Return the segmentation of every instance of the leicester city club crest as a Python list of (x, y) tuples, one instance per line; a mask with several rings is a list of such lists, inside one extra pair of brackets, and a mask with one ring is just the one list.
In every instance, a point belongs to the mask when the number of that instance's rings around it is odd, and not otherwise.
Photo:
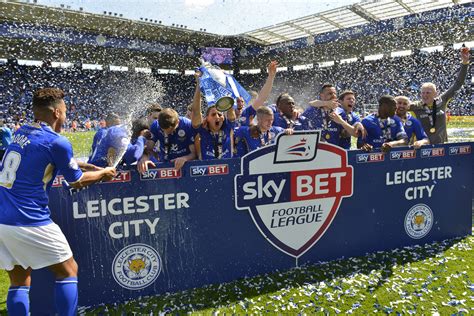
[(152, 284), (156, 279), (160, 273), (162, 264), (161, 259), (157, 251), (153, 248), (144, 244), (132, 244), (121, 250), (115, 257), (112, 266), (113, 277), (118, 284), (125, 288), (132, 290), (137, 290), (145, 288)]
[(405, 219), (405, 231), (410, 237), (414, 239), (418, 239), (422, 238), (428, 234), (432, 227), (433, 223), (433, 213), (430, 207), (425, 204), (417, 204), (412, 207), (407, 213)]

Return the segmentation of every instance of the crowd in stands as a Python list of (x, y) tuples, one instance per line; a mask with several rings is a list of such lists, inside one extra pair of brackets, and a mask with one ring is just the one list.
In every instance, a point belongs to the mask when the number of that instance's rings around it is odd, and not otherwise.
[[(282, 92), (290, 92), (298, 105), (306, 108), (307, 102), (317, 95), (317, 88), (328, 82), (334, 83), (337, 91), (352, 90), (357, 94), (357, 102), (358, 106), (376, 104), (379, 97), (384, 94), (395, 95), (404, 95), (413, 100), (419, 99), (420, 86), (424, 82), (432, 82), (436, 84), (439, 91), (444, 91), (451, 84), (459, 69), (459, 51), (451, 48), (446, 48), (440, 52), (425, 53), (417, 51), (413, 55), (391, 58), (391, 57), (370, 61), (359, 60), (351, 63), (337, 63), (333, 66), (316, 69), (278, 73), (275, 82), (273, 92), (269, 99), (274, 102), (278, 94)], [(451, 115), (474, 115), (472, 92), (471, 76), (469, 73), (466, 82), (449, 105)], [(257, 90), (264, 82), (266, 74), (253, 75), (249, 74), (235, 76), (243, 85), (251, 90)]]
[[(447, 106), (466, 81), (470, 60), (469, 48), (462, 48), (459, 52), (457, 72), (451, 79), (451, 83), (442, 92), (433, 82), (423, 82), (419, 89), (420, 99), (411, 101), (406, 95), (390, 96), (384, 90), (377, 100), (377, 110), (361, 118), (354, 112), (357, 96), (352, 90), (338, 91), (335, 85), (327, 83), (318, 87), (318, 96), (307, 102), (308, 106), (305, 110), (298, 107), (291, 93), (279, 93), (273, 105), (265, 106), (275, 89), (278, 61), (270, 62), (267, 69), (267, 77), (257, 93), (247, 106), (243, 97), (236, 97), (237, 106), (227, 106), (227, 102), (218, 103), (206, 108), (203, 115), (203, 101), (201, 90), (207, 95), (218, 89), (208, 82), (215, 80), (207, 71), (194, 73), (194, 91), (191, 103), (185, 117), (171, 107), (155, 105), (147, 110), (148, 118), (142, 113), (142, 119), (133, 123), (133, 129), (138, 132), (130, 138), (125, 132), (125, 126), (118, 120), (113, 124), (109, 122), (103, 132), (103, 136), (99, 139), (89, 162), (102, 167), (115, 166), (121, 156), (126, 164), (137, 164), (139, 172), (143, 173), (158, 163), (173, 163), (176, 169), (180, 169), (187, 161), (196, 159), (204, 160), (240, 157), (259, 148), (273, 144), (280, 134), (292, 134), (297, 131), (317, 131), (320, 141), (329, 143), (348, 150), (353, 148), (352, 137), (357, 138), (357, 148), (367, 151), (379, 149), (386, 153), (395, 147), (411, 145), (416, 149), (432, 144), (440, 144), (448, 142), (446, 116)], [(407, 112), (409, 107), (413, 114)]]
[[(95, 70), (86, 70), (74, 67), (68, 68), (35, 67), (8, 63), (0, 66), (0, 116), (6, 119), (7, 124), (19, 126), (23, 121), (32, 118), (31, 105), (33, 91), (43, 87), (58, 87), (66, 92), (65, 102), (69, 105), (68, 126), (81, 129), (98, 127), (101, 120), (111, 111), (119, 113), (129, 107), (127, 103), (136, 102), (150, 103), (158, 102), (167, 107), (171, 107), (184, 116), (191, 101), (193, 92), (193, 77), (177, 74), (147, 74), (143, 73)], [(271, 105), (281, 92), (290, 92), (298, 107), (306, 108), (309, 101), (317, 95), (319, 86), (326, 82), (332, 82), (338, 91), (351, 90), (357, 94), (357, 106), (376, 104), (379, 96), (384, 94), (405, 95), (412, 99), (418, 99), (421, 83), (426, 82), (434, 82), (441, 91), (445, 90), (451, 83), (458, 70), (458, 51), (451, 48), (446, 48), (440, 52), (426, 53), (417, 51), (412, 55), (392, 58), (388, 56), (378, 60), (366, 61), (360, 59), (351, 63), (340, 63), (336, 62), (334, 66), (296, 71), (284, 71), (277, 74), (272, 92), (268, 100)], [(469, 73), (466, 83), (456, 95), (449, 105), (451, 115), (473, 115), (471, 85), (471, 78)], [(236, 79), (248, 90), (258, 91), (265, 81), (266, 73), (256, 74), (235, 74)], [(147, 95), (138, 100), (129, 100), (130, 95), (144, 94), (146, 90)]]

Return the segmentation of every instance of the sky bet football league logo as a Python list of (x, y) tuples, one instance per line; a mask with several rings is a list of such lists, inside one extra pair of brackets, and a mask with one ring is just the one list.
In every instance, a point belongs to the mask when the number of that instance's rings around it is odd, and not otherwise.
[(237, 210), (248, 210), (255, 224), (265, 238), (279, 250), (297, 259), (313, 246), (323, 235), (329, 227), (337, 213), (343, 198), (351, 196), (353, 189), (353, 168), (347, 164), (347, 152), (342, 148), (326, 143), (319, 143), (320, 131), (310, 131), (308, 132), (296, 132), (292, 135), (279, 134), (276, 140), (276, 144), (261, 148), (242, 157), (241, 173), (234, 178), (235, 202)]

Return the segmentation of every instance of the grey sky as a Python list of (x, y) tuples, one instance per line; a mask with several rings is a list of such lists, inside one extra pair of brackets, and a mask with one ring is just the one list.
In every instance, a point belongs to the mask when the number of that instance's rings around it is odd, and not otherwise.
[(202, 28), (213, 33), (225, 35), (238, 34), (297, 18), (359, 2), (355, 0), (233, 0), (143, 0), (139, 1), (121, 0), (108, 0), (104, 1), (90, 0), (38, 0), (38, 4), (58, 7), (61, 4), (69, 5), (73, 9), (78, 10), (80, 6), (87, 12), (103, 14), (103, 10), (123, 14), (123, 17), (137, 20), (141, 17), (156, 20), (161, 20), (164, 25), (170, 25), (174, 23), (180, 25), (187, 25), (189, 29), (198, 30)]

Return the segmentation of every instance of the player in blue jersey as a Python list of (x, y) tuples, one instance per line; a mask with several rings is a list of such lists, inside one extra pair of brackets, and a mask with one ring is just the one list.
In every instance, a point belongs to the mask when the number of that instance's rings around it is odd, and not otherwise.
[[(119, 125), (115, 125), (107, 129), (105, 134), (97, 146), (96, 149), (89, 162), (90, 163), (99, 167), (114, 166), (118, 165), (122, 161), (129, 165), (134, 163), (140, 159), (143, 153), (146, 140), (144, 136), (139, 135), (131, 139), (126, 125), (121, 124)], [(144, 120), (142, 125), (147, 123)]]
[(252, 124), (254, 118), (259, 107), (264, 105), (270, 94), (273, 86), (273, 82), (275, 78), (278, 65), (277, 61), (273, 61), (269, 63), (267, 68), (268, 76), (264, 85), (259, 92), (254, 102), (250, 105), (244, 108), (238, 120), (239, 120), (238, 125), (241, 126), (248, 126)]
[(234, 153), (233, 146), (233, 131), (235, 119), (235, 110), (231, 107), (227, 112), (227, 119), (214, 105), (207, 108), (205, 117), (203, 122), (201, 111), (200, 72), (195, 73), (196, 83), (196, 87), (193, 99), (192, 108), (192, 124), (195, 131), (195, 146), (200, 160), (232, 158)]
[(349, 90), (345, 90), (339, 97), (338, 100), (341, 105), (329, 113), (329, 117), (338, 124), (338, 128), (339, 140), (337, 144), (339, 146), (346, 149), (350, 149), (351, 145), (351, 136), (357, 137), (361, 134), (365, 138), (366, 132), (363, 126), (360, 121), (358, 114), (353, 112), (355, 104), (355, 93)]
[(307, 117), (309, 129), (315, 130), (316, 129), (321, 129), (321, 140), (337, 145), (339, 142), (339, 132), (340, 130), (339, 125), (332, 121), (329, 115), (330, 112), (338, 107), (336, 88), (331, 84), (324, 84), (320, 91), (320, 99), (309, 102), (309, 107), (304, 111), (303, 116)]
[(92, 144), (91, 153), (90, 158), (89, 156), (89, 161), (93, 159), (91, 158), (96, 155), (96, 149), (101, 140), (106, 134), (108, 128), (117, 125), (121, 123), (120, 117), (117, 114), (113, 113), (109, 113), (105, 119), (106, 126), (102, 128), (101, 128), (95, 133)]
[(275, 105), (269, 107), (274, 111), (274, 117), (273, 126), (277, 126), (285, 129), (289, 128), (295, 130), (309, 130), (309, 123), (308, 119), (299, 112), (296, 108), (294, 99), (287, 93), (283, 93), (278, 96)]
[(402, 120), (403, 126), (407, 135), (408, 141), (411, 146), (412, 144), (414, 148), (417, 149), (424, 145), (429, 145), (430, 143), (429, 139), (422, 126), (420, 121), (414, 117), (408, 112), (410, 104), (410, 100), (404, 96), (395, 96), (396, 106), (396, 115)]
[(287, 134), (293, 134), (293, 129), (284, 129), (273, 125), (274, 115), (272, 109), (266, 106), (261, 106), (257, 111), (257, 125), (246, 126), (242, 126), (235, 132), (237, 152), (237, 156), (242, 156), (251, 151), (274, 143), (277, 135), (283, 132)]
[[(151, 104), (150, 104), (147, 110), (147, 114), (146, 118), (148, 126), (147, 128), (148, 132), (146, 133), (146, 137), (147, 141), (145, 143), (145, 150), (149, 153), (151, 161), (155, 163), (158, 163), (158, 157), (157, 153), (153, 151), (154, 143), (151, 138), (151, 132), (149, 132), (149, 129), (153, 122), (159, 118), (159, 114), (163, 109), (163, 107), (158, 103), (153, 103)], [(132, 143), (133, 141), (134, 136), (132, 134)]]
[(404, 130), (402, 122), (396, 115), (395, 117), (396, 102), (392, 96), (385, 95), (380, 98), (379, 101), (378, 113), (370, 114), (361, 121), (367, 132), (367, 136), (364, 138), (360, 136), (357, 143), (358, 147), (366, 151), (370, 151), (374, 148), (381, 148), (382, 151), (387, 152), (394, 147), (407, 145), (407, 136)]
[[(194, 142), (194, 131), (190, 120), (184, 117), (180, 117), (176, 111), (170, 108), (165, 108), (160, 112), (158, 120), (154, 121), (150, 128), (154, 149), (158, 156), (160, 162), (174, 162), (175, 169), (181, 169), (186, 161), (193, 160), (196, 156)], [(148, 170), (149, 166), (153, 167), (157, 166), (150, 159), (150, 153), (146, 149), (138, 164), (138, 171), (142, 173)]]
[(56, 277), (55, 290), (55, 298), (56, 308), (59, 315), (75, 315), (77, 304), (77, 274), (78, 268), (66, 239), (58, 226), (51, 221), (48, 205), (48, 193), (58, 170), (73, 188), (81, 188), (101, 180), (111, 180), (115, 175), (115, 168), (107, 168), (96, 171), (82, 172), (73, 157), (72, 146), (66, 138), (58, 134), (66, 118), (66, 106), (63, 100), (64, 94), (60, 89), (48, 88), (36, 91), (33, 96), (33, 111), (36, 122), (23, 125), (15, 134), (5, 153), (5, 157), (0, 167), (0, 268), (8, 271), (11, 285), (7, 297), (7, 310), (10, 315), (29, 315), (29, 291), (31, 280), (31, 270), (48, 267)]
[(236, 100), (236, 106), (234, 110), (235, 116), (235, 121), (234, 123), (236, 127), (240, 127), (242, 124), (241, 120), (241, 116), (243, 112), (245, 105), (245, 101), (242, 97), (238, 97)]
[(130, 142), (125, 153), (123, 157), (123, 163), (129, 165), (134, 163), (138, 161), (142, 156), (148, 141), (151, 141), (152, 136), (149, 130), (149, 125), (147, 119), (138, 119), (132, 122), (132, 133), (131, 137)]
[(6, 126), (3, 119), (0, 119), (0, 161), (1, 161), (4, 155), (6, 149), (9, 144), (11, 143), (12, 133), (11, 129)]

